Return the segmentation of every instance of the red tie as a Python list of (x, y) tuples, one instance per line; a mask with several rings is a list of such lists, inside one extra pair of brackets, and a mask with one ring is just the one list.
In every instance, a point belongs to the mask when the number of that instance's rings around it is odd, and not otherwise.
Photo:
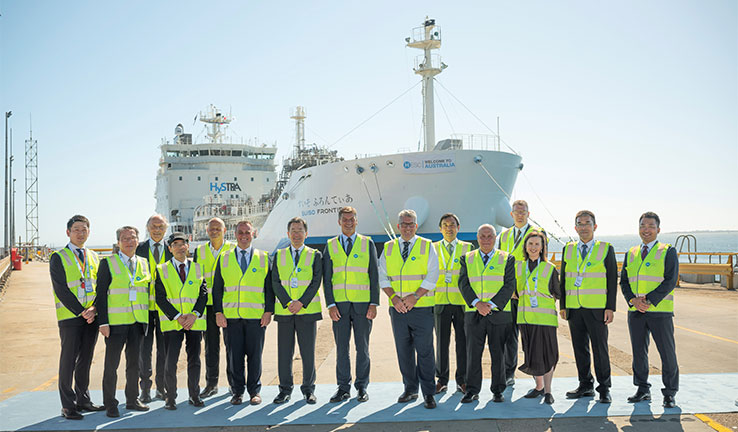
[(644, 245), (642, 249), (641, 256), (642, 260), (644, 260), (648, 254), (648, 246)]
[(179, 275), (182, 282), (183, 283), (184, 283), (186, 279), (185, 264), (179, 264)]

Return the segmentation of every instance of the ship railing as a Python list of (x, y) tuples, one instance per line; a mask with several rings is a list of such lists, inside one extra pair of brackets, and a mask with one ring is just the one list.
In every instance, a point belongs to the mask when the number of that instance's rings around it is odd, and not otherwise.
[(486, 134), (452, 134), (450, 138), (457, 140), (461, 140), (464, 149), (482, 150), (489, 151), (500, 151), (500, 143), (498, 138), (496, 135)]

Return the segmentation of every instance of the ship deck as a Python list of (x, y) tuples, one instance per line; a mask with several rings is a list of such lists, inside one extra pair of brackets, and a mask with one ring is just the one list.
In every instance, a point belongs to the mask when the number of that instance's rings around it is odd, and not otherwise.
[[(726, 290), (716, 285), (686, 285), (677, 289), (675, 332), (681, 379), (676, 408), (666, 410), (661, 407), (660, 359), (652, 343), (650, 358), (653, 403), (628, 404), (624, 399), (634, 392), (630, 368), (631, 360), (624, 302), (620, 297), (615, 321), (610, 328), (610, 348), (613, 378), (613, 403), (609, 406), (596, 403), (591, 399), (567, 400), (563, 393), (577, 386), (576, 371), (567, 325), (559, 326), (560, 359), (553, 381), (555, 403), (550, 407), (521, 397), (534, 385), (531, 378), (518, 372), (515, 386), (505, 392), (506, 403), (494, 405), (486, 383), (477, 403), (460, 405), (461, 394), (450, 392), (437, 398), (439, 404), (436, 410), (425, 410), (420, 402), (402, 405), (394, 403), (402, 389), (386, 303), (381, 306), (371, 337), (372, 370), (369, 402), (360, 404), (353, 399), (339, 404), (331, 404), (327, 401), (335, 389), (335, 354), (331, 327), (327, 318), (319, 322), (316, 352), (318, 405), (305, 405), (296, 388), (291, 402), (278, 406), (270, 403), (277, 392), (276, 343), (276, 324), (267, 329), (262, 379), (264, 404), (257, 406), (231, 406), (225, 386), (199, 410), (187, 404), (186, 389), (181, 389), (177, 412), (165, 411), (161, 401), (151, 403), (151, 412), (131, 413), (121, 407), (121, 418), (111, 420), (102, 413), (87, 413), (83, 421), (66, 421), (59, 416), (60, 406), (56, 389), (59, 348), (59, 340), (49, 280), (47, 263), (33, 262), (12, 274), (0, 300), (0, 413), (0, 430), (89, 430), (104, 429), (127, 430), (216, 430), (301, 429), (310, 424), (313, 431), (356, 430), (488, 430), (563, 431), (624, 430), (694, 431), (733, 430), (738, 429), (738, 315), (738, 292)], [(93, 401), (100, 404), (104, 342), (99, 338), (91, 372), (91, 392)], [(122, 360), (118, 374), (119, 400), (123, 400), (124, 364)], [(185, 359), (182, 353), (178, 370), (180, 386), (185, 384)], [(300, 360), (295, 358), (295, 383), (301, 382)], [(484, 362), (489, 365), (489, 356), (485, 353)], [(225, 377), (223, 360), (221, 377)]]

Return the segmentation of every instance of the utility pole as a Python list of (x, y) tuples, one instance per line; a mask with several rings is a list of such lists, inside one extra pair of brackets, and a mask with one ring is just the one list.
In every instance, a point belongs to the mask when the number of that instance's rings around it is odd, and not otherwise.
[(8, 147), (8, 120), (12, 114), (12, 110), (5, 112), (5, 184), (4, 219), (4, 247), (3, 251), (5, 255), (9, 253), (8, 247), (9, 241), (9, 184)]
[(13, 151), (12, 128), (10, 128), (10, 147), (9, 170), (10, 194), (9, 203), (9, 248), (13, 247), (15, 239), (15, 216), (14, 212), (15, 202), (15, 180), (13, 177), (13, 164), (14, 160)]

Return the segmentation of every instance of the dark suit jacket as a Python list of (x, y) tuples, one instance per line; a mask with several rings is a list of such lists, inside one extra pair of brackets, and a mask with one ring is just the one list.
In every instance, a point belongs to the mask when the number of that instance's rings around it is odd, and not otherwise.
[(68, 309), (77, 316), (77, 318), (58, 321), (58, 327), (66, 327), (81, 326), (86, 324), (86, 320), (80, 316), (85, 309), (80, 303), (76, 296), (70, 290), (67, 285), (66, 278), (66, 273), (62, 262), (62, 258), (56, 254), (52, 254), (50, 261), (50, 274), (53, 290), (60, 302)]
[[(313, 275), (312, 280), (303, 294), (299, 299), (292, 299), (287, 291), (282, 285), (280, 278), (276, 256), (276, 253), (273, 260), (271, 273), (272, 281), (271, 286), (277, 301), (286, 309), (289, 302), (293, 300), (299, 300), (303, 305), (303, 307), (307, 307), (317, 293), (322, 281), (322, 273), (323, 269), (322, 256), (321, 252), (316, 249), (312, 267)], [(313, 319), (316, 321), (322, 319), (322, 312), (313, 314), (301, 315), (306, 319)], [(274, 318), (277, 322), (290, 320), (290, 316), (275, 315)]]
[[(674, 247), (669, 247), (666, 252), (664, 272), (664, 279), (658, 287), (645, 296), (647, 300), (656, 305), (675, 288), (678, 277), (678, 256)], [(626, 302), (628, 302), (635, 297), (629, 282), (627, 270), (628, 254), (626, 253), (622, 267), (620, 284), (622, 292), (625, 298)], [(658, 243), (657, 241), (653, 247), (657, 247)], [(662, 314), (668, 316), (671, 314)]]
[[(516, 288), (515, 259), (510, 253), (505, 266), (503, 282), (503, 286), (491, 300), (499, 309), (499, 311), (494, 311), (485, 318), (490, 319), (493, 324), (504, 324), (512, 322), (512, 313), (503, 311), (503, 309), (509, 301)], [(459, 287), (463, 297), (468, 306), (472, 308), (472, 302), (479, 297), (473, 290), (469, 281), (465, 259), (463, 255), (460, 260), (460, 264)], [(472, 313), (478, 315), (480, 319), (482, 316), (475, 310), (466, 313)], [(478, 253), (479, 249), (475, 249), (474, 253)]]
[[(218, 259), (214, 273), (213, 288), (213, 310), (215, 313), (219, 312), (223, 312), (222, 302), (224, 290), (224, 281), (221, 272), (221, 260)], [(274, 312), (274, 307), (275, 299), (274, 292), (272, 288), (272, 277), (271, 275), (272, 269), (268, 267), (268, 272), (264, 281), (264, 289), (265, 301), (264, 312)], [(252, 247), (248, 262), (251, 263), (254, 249)]]
[[(376, 248), (373, 240), (369, 239), (368, 249), (369, 253), (369, 265), (368, 269), (370, 285), (370, 302), (354, 303), (354, 308), (359, 313), (366, 314), (369, 304), (379, 305), (379, 298), (378, 265)], [(333, 266), (328, 245), (326, 244), (323, 254), (323, 288), (326, 307), (327, 305), (335, 304), (335, 300), (333, 292), (332, 278), (333, 274)], [(352, 250), (357, 245), (353, 244)]]
[[(157, 271), (155, 286), (156, 304), (169, 320), (174, 320), (174, 317), (180, 313), (178, 309), (176, 308), (168, 301), (165, 287)], [(199, 294), (193, 309), (201, 315), (203, 314), (207, 300), (207, 285), (204, 279), (200, 287)], [(190, 262), (188, 272), (193, 271), (192, 266), (192, 261), (188, 259)]]
[[(145, 258), (148, 262), (150, 246), (149, 248), (149, 238), (144, 241), (139, 243), (136, 250), (135, 255)], [(170, 260), (174, 257), (168, 248), (168, 242), (163, 238), (161, 242), (163, 246), (163, 251), (159, 251), (164, 253), (164, 258), (165, 262)]]
[[(610, 245), (604, 261), (606, 271), (607, 289), (607, 296), (605, 308), (600, 310), (602, 313), (602, 317), (604, 321), (604, 309), (615, 311), (617, 296), (617, 282), (618, 276), (617, 271), (617, 262), (614, 249), (612, 245)], [(560, 288), (562, 292), (560, 303), (560, 309), (566, 309), (566, 274), (566, 264), (563, 258), (561, 262), (560, 283)], [(564, 255), (565, 247), (562, 251), (562, 258)]]

